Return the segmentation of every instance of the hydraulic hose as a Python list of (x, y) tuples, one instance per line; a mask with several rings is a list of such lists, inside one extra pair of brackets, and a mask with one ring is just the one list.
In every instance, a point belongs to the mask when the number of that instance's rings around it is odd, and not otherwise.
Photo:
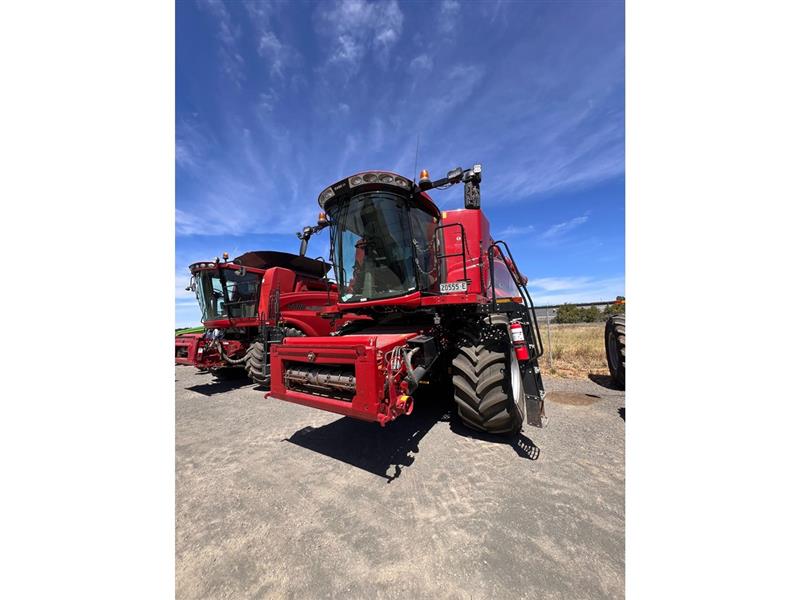
[(416, 347), (408, 351), (404, 348), (402, 350), (403, 359), (405, 364), (407, 373), (407, 377), (416, 385), (418, 384), (418, 380), (415, 379), (413, 373), (414, 369), (411, 363), (411, 359), (415, 353), (419, 350), (419, 347)]
[(234, 365), (242, 364), (246, 361), (247, 355), (246, 355), (239, 359), (232, 359), (228, 357), (225, 353), (221, 344), (217, 339), (215, 343), (217, 349), (224, 360), (228, 363)]
[(403, 359), (407, 373), (406, 379), (409, 383), (409, 393), (412, 393), (419, 385), (420, 380), (427, 372), (430, 365), (427, 366), (423, 365), (414, 368), (411, 363), (411, 359), (416, 352), (420, 350), (419, 346), (408, 351), (405, 349), (402, 350)]

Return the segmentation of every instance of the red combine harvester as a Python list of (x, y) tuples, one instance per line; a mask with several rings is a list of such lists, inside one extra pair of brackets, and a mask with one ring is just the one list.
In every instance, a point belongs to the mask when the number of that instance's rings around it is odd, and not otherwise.
[[(271, 348), (272, 397), (384, 425), (412, 411), (417, 387), (430, 381), (452, 379), (454, 399), (463, 422), (473, 428), (493, 433), (519, 432), (527, 414), (528, 425), (544, 426), (544, 390), (537, 360), (543, 349), (531, 298), (506, 243), (492, 239), (487, 218), (480, 209), (481, 165), (466, 170), (454, 169), (444, 178), (432, 182), (424, 170), (418, 184), (393, 173), (374, 171), (358, 173), (326, 188), (318, 199), (330, 225), (331, 257), (338, 285), (338, 302), (321, 313), (331, 319), (349, 313), (361, 315), (360, 320), (351, 320), (328, 337), (287, 338)], [(464, 183), (464, 209), (440, 211), (425, 191)]]
[(269, 349), (270, 345), (292, 336), (321, 336), (331, 334), (333, 321), (320, 317), (320, 311), (333, 303), (337, 296), (337, 286), (328, 281), (326, 274), (330, 268), (329, 263), (304, 257), (304, 253), (310, 235), (322, 227), (306, 227), (301, 235), (301, 255), (272, 251), (247, 252), (228, 263), (226, 253), (223, 261), (199, 262), (189, 266), (192, 276), (188, 290), (195, 291), (202, 313), (202, 322), (206, 331), (201, 334), (185, 334), (175, 338), (176, 364), (188, 364), (220, 375), (232, 367), (244, 367), (248, 375), (255, 383), (269, 386)]

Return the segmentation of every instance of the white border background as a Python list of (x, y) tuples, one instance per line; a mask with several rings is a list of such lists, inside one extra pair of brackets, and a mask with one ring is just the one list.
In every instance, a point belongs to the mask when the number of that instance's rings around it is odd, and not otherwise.
[[(53, 596), (156, 598), (174, 596), (174, 404), (172, 332), (174, 321), (174, 8), (163, 2), (112, 3), (102, 2), (17, 4), (0, 8), (0, 45), (3, 91), (0, 95), (1, 248), (9, 271), (0, 301), (3, 315), (1, 444), (3, 597)], [(627, 583), (630, 598), (773, 598), (796, 593), (798, 521), (797, 411), (798, 328), (796, 315), (800, 157), (797, 4), (786, 2), (630, 2), (627, 9), (627, 275), (630, 360), (627, 426)]]
[(0, 416), (2, 587), (1, 597), (162, 598), (174, 596), (174, 186), (174, 7), (164, 2), (82, 2), (7, 2), (0, 9), (0, 59), (2, 66), (0, 109), (2, 255), (9, 269), (2, 292), (2, 412)]

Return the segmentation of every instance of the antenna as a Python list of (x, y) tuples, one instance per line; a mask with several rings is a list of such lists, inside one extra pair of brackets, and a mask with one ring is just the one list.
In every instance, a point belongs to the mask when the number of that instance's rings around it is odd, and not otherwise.
[(413, 171), (412, 171), (414, 175), (413, 179), (413, 183), (416, 184), (417, 161), (418, 160), (420, 136), (418, 132), (416, 147), (415, 158), (415, 159)]

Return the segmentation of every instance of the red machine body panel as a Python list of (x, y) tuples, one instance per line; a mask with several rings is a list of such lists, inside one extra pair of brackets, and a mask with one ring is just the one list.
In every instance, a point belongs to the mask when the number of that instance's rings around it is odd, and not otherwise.
[(203, 334), (199, 333), (192, 334), (183, 334), (175, 337), (175, 363), (182, 365), (194, 365), (197, 349)]
[[(447, 255), (444, 282), (454, 282), (464, 279), (464, 258), (456, 255), (462, 251), (462, 235), (466, 236), (463, 246), (466, 258), (466, 277), (469, 282), (467, 293), (491, 297), (491, 275), (489, 269), (490, 248), (493, 242), (490, 233), (490, 224), (483, 211), (478, 209), (456, 209), (442, 212), (442, 232), (445, 254)], [(494, 264), (495, 291), (498, 298), (517, 297), (518, 293), (508, 264), (493, 247), (491, 253)], [(471, 303), (468, 299), (464, 298), (464, 303)]]
[[(384, 392), (385, 384), (393, 369), (399, 369), (399, 365), (389, 365), (388, 354), (393, 348), (404, 345), (407, 341), (419, 334), (418, 330), (401, 333), (370, 334), (327, 337), (286, 338), (282, 344), (273, 346), (271, 356), (272, 387), (270, 395), (280, 399), (368, 421), (374, 421), (384, 425), (400, 414), (396, 412)], [(352, 369), (354, 394), (347, 399), (310, 393), (287, 381), (287, 373), (293, 366), (312, 371), (316, 368), (323, 368), (327, 365)]]

